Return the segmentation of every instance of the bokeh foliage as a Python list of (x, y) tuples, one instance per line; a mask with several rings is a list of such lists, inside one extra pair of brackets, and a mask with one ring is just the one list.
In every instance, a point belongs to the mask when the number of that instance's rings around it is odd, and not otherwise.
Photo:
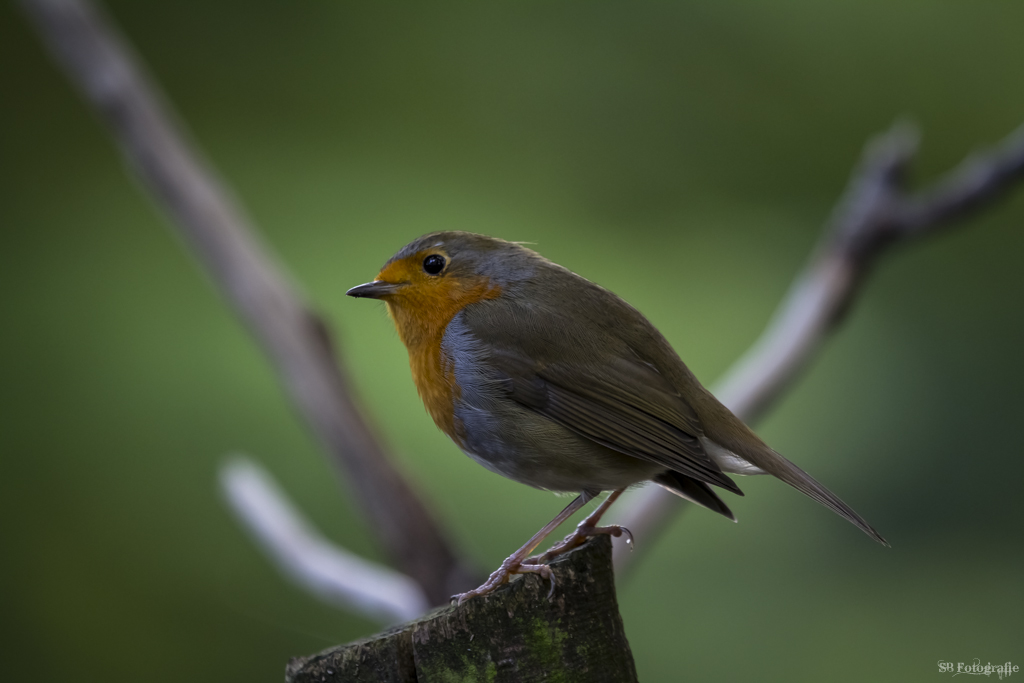
[[(591, 2), (555, 3), (117, 2), (108, 4), (192, 132), (316, 306), (330, 318), (369, 413), (464, 549), (489, 569), (559, 509), (561, 501), (485, 472), (434, 429), (414, 394), (403, 350), (378, 305), (343, 297), (411, 237), (436, 229), (467, 229), (535, 243), (542, 253), (625, 296), (659, 326), (702, 380), (712, 382), (756, 336), (811, 248), (867, 137), (906, 115), (926, 134), (917, 174), (925, 180), (1024, 122), (1024, 5), (1019, 2)], [(0, 677), (4, 680), (280, 680), (286, 658), (368, 634), (375, 625), (321, 605), (285, 582), (250, 542), (220, 501), (214, 477), (224, 454), (239, 449), (259, 457), (331, 538), (369, 557), (380, 557), (343, 487), (285, 402), (265, 361), (128, 175), (102, 127), (50, 63), (15, 6), (0, 5), (0, 545)], [(1021, 662), (1024, 558), (1020, 420), (1024, 382), (1024, 190), (960, 229), (885, 259), (841, 334), (759, 430), (767, 440), (838, 492), (892, 541), (891, 551), (875, 546), (856, 530), (775, 480), (744, 480), (747, 497), (728, 501), (741, 520), (736, 526), (698, 510), (681, 517), (619, 593), (641, 680), (932, 680), (937, 660)]]

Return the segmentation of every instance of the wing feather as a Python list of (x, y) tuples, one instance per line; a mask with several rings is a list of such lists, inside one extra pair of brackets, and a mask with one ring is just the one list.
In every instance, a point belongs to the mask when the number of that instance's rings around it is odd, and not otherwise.
[(492, 344), (489, 359), (510, 398), (579, 434), (611, 449), (658, 464), (702, 482), (715, 485), (742, 495), (739, 489), (707, 455), (699, 439), (703, 432), (695, 413), (653, 368), (618, 358), (606, 362), (546, 363), (525, 357), (508, 347), (496, 348)]

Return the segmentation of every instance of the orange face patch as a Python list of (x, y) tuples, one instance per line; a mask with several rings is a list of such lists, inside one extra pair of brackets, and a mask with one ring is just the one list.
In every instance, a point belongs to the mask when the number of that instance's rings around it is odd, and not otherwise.
[(446, 328), (454, 316), (465, 306), (500, 296), (501, 288), (482, 276), (459, 277), (442, 272), (439, 276), (425, 273), (422, 264), (427, 255), (438, 254), (449, 258), (442, 250), (429, 249), (388, 264), (377, 276), (376, 280), (405, 285), (400, 289), (384, 298), (390, 315), (409, 353), (411, 370), (418, 392), (435, 424), (458, 444), (460, 442), (454, 420), (454, 403), (459, 391), (454, 375), (454, 367), (442, 357), (441, 342)]

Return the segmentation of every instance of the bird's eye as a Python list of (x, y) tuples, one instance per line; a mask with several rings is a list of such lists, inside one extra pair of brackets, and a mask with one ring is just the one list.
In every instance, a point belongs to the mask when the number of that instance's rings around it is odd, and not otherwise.
[(423, 263), (423, 268), (425, 272), (431, 275), (437, 275), (443, 270), (446, 264), (446, 259), (442, 256), (434, 254), (426, 257)]

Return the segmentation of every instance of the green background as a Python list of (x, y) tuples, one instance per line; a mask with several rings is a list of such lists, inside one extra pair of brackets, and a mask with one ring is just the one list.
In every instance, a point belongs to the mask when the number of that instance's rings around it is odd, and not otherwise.
[[(344, 298), (346, 288), (368, 280), (393, 251), (425, 231), (461, 228), (534, 243), (541, 253), (622, 295), (652, 319), (701, 379), (711, 384), (756, 337), (813, 245), (867, 138), (907, 115), (925, 133), (915, 177), (924, 182), (1024, 122), (1024, 2), (644, 2), (420, 4), (191, 0), (168, 3), (112, 2), (111, 10), (206, 153), (309, 298), (330, 320), (372, 420), (461, 546), (481, 568), (492, 568), (565, 503), (491, 474), (462, 455), (432, 425), (414, 393), (403, 348), (378, 304)], [(373, 633), (378, 625), (319, 603), (281, 577), (236, 523), (217, 492), (216, 474), (227, 453), (242, 450), (263, 463), (330, 538), (368, 557), (381, 558), (345, 487), (291, 411), (263, 357), (124, 167), (104, 128), (52, 65), (15, 5), (1, 5), (0, 20), (0, 680), (276, 681), (288, 658)], [(769, 443), (820, 478), (885, 534), (894, 547), (882, 549), (839, 518), (773, 479), (744, 479), (745, 499), (729, 498), (740, 524), (694, 509), (678, 519), (619, 590), (622, 610), (642, 681), (939, 680), (938, 660), (1024, 663), (1024, 568), (1021, 435), (1024, 377), (1024, 190), (948, 234), (890, 254), (875, 272), (843, 330), (758, 430)]]

